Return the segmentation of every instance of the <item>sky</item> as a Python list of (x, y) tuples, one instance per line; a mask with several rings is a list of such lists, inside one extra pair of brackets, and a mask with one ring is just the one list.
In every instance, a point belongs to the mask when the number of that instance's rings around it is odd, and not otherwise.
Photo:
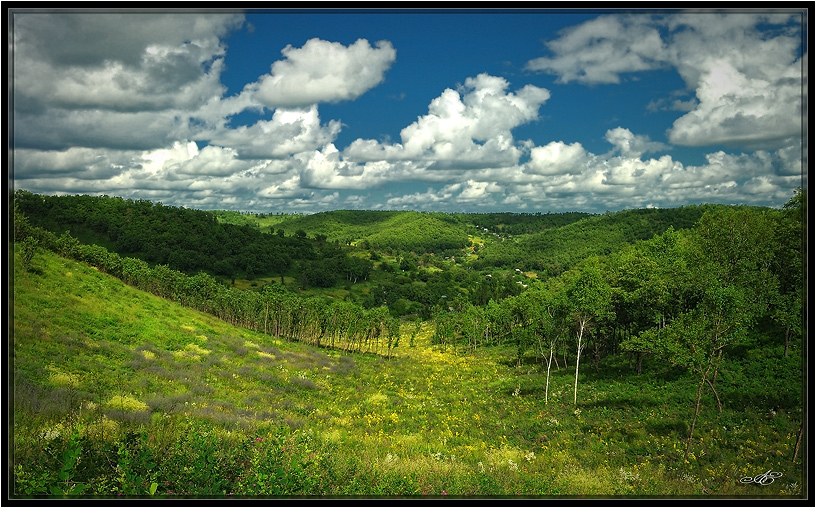
[(402, 11), (398, 10), (111, 11), (19, 10), (11, 10), (9, 59), (11, 63), (10, 186), (38, 193), (107, 195), (199, 209), (221, 209), (265, 213), (312, 213), (334, 209), (409, 210), (456, 212), (593, 212), (712, 203), (781, 207), (806, 180), (807, 125), (803, 112), (807, 56), (803, 11), (517, 10)]

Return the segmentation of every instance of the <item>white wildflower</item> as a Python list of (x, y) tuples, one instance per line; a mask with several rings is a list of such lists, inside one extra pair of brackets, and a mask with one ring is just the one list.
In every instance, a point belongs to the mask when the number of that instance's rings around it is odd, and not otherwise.
[(48, 429), (42, 433), (43, 440), (50, 441), (60, 437), (62, 435), (61, 434), (60, 430), (56, 429)]
[(621, 478), (624, 482), (628, 482), (639, 481), (640, 477), (638, 473), (632, 473), (628, 471), (621, 467), (619, 470), (619, 474)]
[(798, 495), (801, 491), (800, 486), (797, 482), (793, 482), (788, 484), (782, 489), (781, 494), (788, 495)]

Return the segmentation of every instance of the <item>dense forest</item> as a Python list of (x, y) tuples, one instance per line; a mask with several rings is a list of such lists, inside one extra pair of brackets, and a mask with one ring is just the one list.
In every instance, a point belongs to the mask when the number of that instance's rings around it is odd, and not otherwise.
[[(340, 211), (304, 216), (271, 216), (203, 211), (103, 196), (45, 196), (17, 190), (13, 202), (13, 237), (23, 270), (37, 273), (35, 258), (44, 249), (87, 264), (130, 285), (259, 334), (349, 353), (372, 353), (390, 358), (414, 341), (426, 326), (431, 346), (471, 356), (490, 348), (513, 352), (508, 362), (518, 370), (534, 364), (539, 369), (545, 406), (553, 395), (550, 388), (555, 371), (571, 368), (570, 404), (580, 408), (584, 380), (668, 372), (691, 383), (679, 428), (684, 462), (695, 454), (697, 429), (709, 399), (720, 412), (770, 407), (790, 413), (802, 408), (802, 338), (806, 329), (804, 243), (806, 196), (800, 190), (781, 209), (715, 205), (625, 211), (603, 214), (455, 214), (367, 211)], [(775, 391), (772, 396), (757, 386), (770, 375), (768, 363), (759, 357), (775, 357)]]
[(476, 306), (520, 293), (530, 276), (544, 278), (559, 275), (588, 256), (608, 254), (634, 242), (663, 232), (670, 226), (677, 230), (691, 227), (711, 206), (692, 206), (662, 210), (632, 210), (598, 216), (574, 212), (558, 214), (458, 214), (344, 210), (307, 215), (266, 216), (224, 211), (209, 212), (105, 196), (44, 196), (18, 190), (13, 201), (32, 224), (58, 236), (67, 234), (86, 244), (99, 245), (122, 256), (143, 260), (151, 266), (162, 265), (190, 276), (203, 272), (222, 282), (250, 281), (257, 291), (275, 279), (290, 290), (346, 288), (344, 296), (369, 309), (386, 304), (393, 316), (414, 315), (427, 320), (443, 299), (465, 299)]
[(327, 242), (324, 235), (309, 239), (302, 230), (288, 236), (281, 231), (277, 234), (264, 234), (256, 226), (218, 222), (214, 213), (165, 205), (148, 201), (82, 195), (70, 196), (42, 196), (19, 190), (15, 196), (15, 202), (34, 224), (58, 235), (67, 233), (88, 244), (97, 244), (121, 255), (140, 259), (152, 265), (165, 265), (171, 269), (191, 274), (201, 271), (224, 278), (254, 278), (258, 275), (272, 276), (292, 272), (300, 273), (300, 282), (306, 285), (323, 287), (333, 285), (341, 274), (363, 277), (370, 266), (356, 258), (350, 258), (334, 243)]
[[(34, 227), (40, 244), (91, 262), (115, 275), (134, 281), (139, 278), (130, 272), (158, 273), (152, 283), (162, 295), (180, 295), (188, 280), (203, 295), (232, 290), (243, 309), (269, 307), (270, 294), (288, 294), (283, 274), (291, 275), (301, 286), (327, 288), (364, 283), (368, 285), (354, 304), (370, 309), (387, 307), (393, 317), (439, 317), (455, 309), (455, 315), (473, 323), (471, 312), (485, 313), (474, 322), (485, 323), (486, 330), (455, 334), (439, 331), (439, 341), (449, 341), (462, 334), (468, 344), (496, 344), (511, 340), (521, 345), (534, 343), (534, 325), (544, 318), (524, 314), (531, 309), (549, 309), (552, 314), (562, 312), (561, 322), (576, 309), (557, 308), (574, 299), (568, 295), (589, 276), (603, 294), (597, 308), (583, 318), (604, 333), (591, 333), (596, 363), (603, 351), (617, 351), (623, 339), (644, 335), (655, 324), (665, 327), (716, 297), (707, 293), (720, 285), (741, 308), (753, 304), (751, 315), (740, 319), (743, 326), (765, 319), (784, 326), (785, 336), (790, 338), (795, 319), (789, 315), (802, 303), (801, 242), (803, 195), (798, 193), (782, 210), (706, 205), (663, 210), (631, 210), (597, 216), (582, 214), (433, 214), (406, 212), (342, 211), (284, 218), (275, 230), (217, 220), (220, 214), (118, 198), (83, 196), (42, 196), (19, 190), (14, 197), (17, 228), (25, 238)], [(253, 279), (267, 277), (248, 294), (227, 286), (237, 278)], [(210, 297), (190, 293), (177, 299), (206, 302)], [(446, 257), (433, 255), (437, 247), (459, 254)], [(340, 304), (331, 296), (311, 305)], [(762, 281), (760, 294), (749, 294), (757, 281)], [(501, 301), (500, 317), (487, 318)], [(494, 235), (487, 240), (472, 240), (477, 233)], [(504, 235), (506, 228), (532, 233)], [(236, 320), (246, 322), (261, 318), (245, 316)]]

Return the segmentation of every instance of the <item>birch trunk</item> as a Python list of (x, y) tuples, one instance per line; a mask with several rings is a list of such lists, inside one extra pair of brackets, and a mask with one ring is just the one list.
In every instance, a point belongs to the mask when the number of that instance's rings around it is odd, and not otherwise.
[(582, 320), (579, 328), (578, 339), (578, 344), (577, 351), (575, 372), (574, 393), (574, 405), (577, 405), (577, 396), (578, 374), (578, 370), (580, 361), (580, 357), (581, 351), (583, 347), (582, 339), (583, 333), (585, 326), (586, 321)]
[(553, 360), (553, 356), (554, 342), (550, 346), (550, 354), (549, 359), (547, 363), (547, 373), (545, 389), (545, 404), (548, 404), (548, 393), (550, 374), (550, 368)]

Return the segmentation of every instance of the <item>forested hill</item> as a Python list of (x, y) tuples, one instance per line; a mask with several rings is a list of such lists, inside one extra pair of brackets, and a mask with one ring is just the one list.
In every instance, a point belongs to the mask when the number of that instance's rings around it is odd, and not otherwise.
[[(558, 276), (589, 256), (610, 254), (634, 243), (663, 233), (670, 227), (679, 230), (692, 228), (706, 211), (728, 207), (724, 205), (703, 205), (664, 209), (638, 209), (595, 215), (582, 212), (548, 213), (451, 213), (404, 211), (341, 210), (306, 215), (270, 215), (188, 209), (146, 201), (104, 196), (47, 196), (17, 190), (14, 201), (33, 224), (59, 235), (68, 232), (83, 243), (99, 245), (124, 256), (137, 257), (153, 265), (163, 264), (189, 274), (201, 271), (226, 279), (287, 278), (294, 288), (326, 288), (369, 281), (378, 288), (361, 288), (360, 298), (389, 293), (392, 300), (421, 301), (405, 292), (386, 291), (399, 273), (415, 272), (418, 265), (446, 268), (439, 263), (464, 264), (473, 272), (516, 271), (533, 272), (540, 278)], [(440, 294), (451, 292), (440, 288)]]
[(664, 209), (636, 209), (598, 215), (565, 214), (575, 219), (559, 227), (550, 227), (534, 233), (516, 236), (512, 241), (486, 244), (474, 266), (481, 269), (494, 267), (513, 266), (523, 270), (541, 272), (548, 276), (559, 275), (587, 257), (595, 255), (606, 255), (641, 240), (646, 240), (663, 233), (670, 227), (676, 230), (692, 228), (706, 211), (728, 208), (724, 205), (710, 205), (706, 204)]
[[(468, 242), (463, 232), (473, 228), (501, 235), (517, 235), (537, 233), (544, 230), (563, 226), (593, 215), (585, 212), (546, 213), (453, 213), (402, 211), (336, 210), (309, 215), (287, 217), (277, 222), (274, 227), (282, 229), (289, 235), (301, 230), (311, 234), (325, 235), (330, 241), (337, 240), (345, 244), (366, 241), (374, 248), (404, 250), (419, 253), (441, 251), (452, 248), (463, 248)], [(258, 223), (266, 222), (262, 218)]]
[[(319, 236), (348, 245), (356, 244), (365, 248), (395, 253), (399, 252), (460, 254), (454, 251), (469, 246), (468, 234), (476, 238), (475, 243), (489, 244), (493, 240), (514, 238), (526, 255), (512, 255), (513, 248), (496, 248), (486, 255), (492, 258), (484, 266), (506, 266), (520, 262), (521, 258), (532, 252), (543, 258), (558, 257), (566, 245), (581, 244), (581, 256), (610, 253), (624, 245), (662, 233), (670, 226), (677, 230), (693, 227), (705, 211), (723, 205), (702, 205), (665, 209), (639, 209), (596, 215), (584, 212), (543, 213), (453, 213), (401, 211), (339, 210), (299, 216), (285, 216), (281, 219), (257, 215), (240, 216), (241, 222), (261, 227), (266, 226), (292, 235), (301, 232), (311, 236)], [(545, 265), (526, 263), (530, 269), (543, 269)], [(226, 212), (218, 211), (219, 221)]]
[[(804, 444), (807, 342), (806, 197), (801, 190), (780, 209), (727, 206), (628, 211), (589, 217), (529, 234), (493, 233), (455, 216), (398, 212), (357, 216), (381, 218), (380, 228), (444, 223), (459, 227), (472, 245), (454, 256), (382, 253), (359, 245), (336, 244), (302, 229), (289, 236), (260, 225), (220, 224), (213, 213), (116, 198), (81, 196), (46, 197), (18, 191), (12, 211), (14, 428), (13, 489), (19, 496), (110, 495), (165, 496), (395, 495), (510, 496), (520, 495), (735, 496), (799, 493), (807, 453)], [(287, 276), (261, 277), (246, 286), (204, 273), (187, 274), (84, 243), (72, 231), (148, 254), (167, 248), (184, 256), (234, 252), (233, 256), (275, 255), (300, 246), (314, 259), (297, 259)], [(562, 273), (478, 266), (491, 259), (509, 261), (574, 264)], [(765, 478), (771, 470), (780, 481), (748, 485), (739, 479)]]
[(586, 212), (538, 213), (521, 213), (505, 212), (495, 213), (459, 213), (454, 215), (463, 222), (493, 233), (504, 235), (517, 235), (537, 233), (547, 229), (562, 227), (593, 215)]
[(428, 212), (400, 211), (337, 210), (292, 218), (279, 223), (275, 227), (291, 235), (301, 231), (314, 235), (323, 235), (330, 241), (338, 241), (343, 244), (355, 243), (364, 247), (388, 252), (441, 253), (466, 247), (469, 242), (465, 224), (450, 214)]
[(100, 245), (121, 255), (135, 257), (154, 265), (163, 264), (186, 273), (193, 273), (201, 270), (217, 275), (230, 277), (243, 276), (250, 278), (260, 274), (280, 275), (292, 269), (297, 262), (303, 266), (338, 258), (341, 265), (345, 255), (338, 246), (301, 235), (288, 236), (265, 234), (252, 226), (219, 223), (214, 214), (204, 211), (164, 205), (144, 200), (134, 200), (103, 196), (99, 197), (85, 195), (65, 196), (46, 196), (18, 190), (15, 194), (15, 203), (34, 225), (59, 235), (67, 232), (84, 243)]

